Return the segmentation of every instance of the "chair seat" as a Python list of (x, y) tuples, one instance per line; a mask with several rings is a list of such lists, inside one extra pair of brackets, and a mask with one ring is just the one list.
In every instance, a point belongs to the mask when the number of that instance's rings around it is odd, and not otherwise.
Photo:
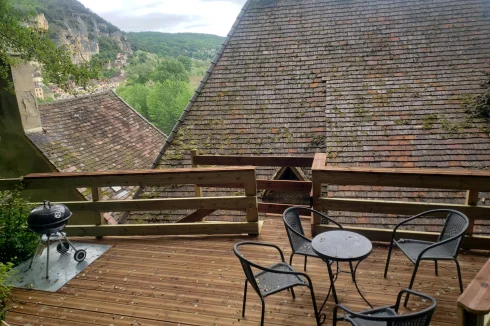
[[(347, 316), (346, 315), (345, 320), (351, 322), (353, 325), (358, 326), (386, 326), (388, 322), (384, 321), (372, 321), (358, 318), (354, 317)], [(362, 312), (363, 315), (367, 315), (371, 316), (382, 317), (395, 316), (397, 315), (395, 311), (391, 308), (387, 308), (383, 309), (377, 308), (375, 312), (370, 312), (370, 310)]]
[(294, 253), (298, 254), (316, 257), (318, 257), (318, 256), (313, 250), (311, 244), (311, 242), (304, 241), (304, 243), (294, 251), (296, 252)]
[[(418, 240), (408, 239), (401, 239), (397, 241), (395, 239), (394, 242), (405, 254), (414, 264), (421, 252), (429, 246), (434, 244), (436, 242), (431, 242)], [(452, 259), (453, 257), (450, 251), (444, 246), (438, 246), (434, 248), (423, 254), (422, 259)]]
[[(308, 285), (304, 279), (297, 275), (273, 273), (266, 271), (261, 271), (254, 275), (255, 278), (260, 290), (261, 294), (265, 297), (269, 295), (294, 286), (299, 285)], [(270, 266), (267, 268), (279, 271), (294, 272), (291, 266), (285, 263), (281, 262)]]

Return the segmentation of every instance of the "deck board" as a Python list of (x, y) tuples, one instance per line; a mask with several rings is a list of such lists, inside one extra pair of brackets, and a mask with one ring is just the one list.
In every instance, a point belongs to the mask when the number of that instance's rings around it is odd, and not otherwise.
[[(248, 293), (246, 317), (241, 317), (244, 275), (232, 249), (234, 243), (244, 240), (271, 242), (281, 246), (288, 260), (291, 252), (282, 221), (278, 218), (268, 218), (265, 222), (260, 237), (250, 237), (246, 235), (224, 236), (184, 236), (115, 238), (107, 237), (97, 243), (112, 244), (112, 248), (56, 293), (22, 289), (14, 289), (7, 322), (13, 325), (239, 325), (258, 325), (260, 321), (260, 300), (250, 287)], [(395, 251), (387, 279), (382, 278), (387, 252), (387, 246), (375, 244), (372, 254), (359, 266), (357, 277), (360, 287), (367, 298), (375, 307), (394, 303), (399, 290), (408, 285), (413, 266), (399, 251)], [(459, 295), (456, 270), (452, 262), (439, 262), (439, 276), (435, 277), (433, 262), (424, 262), (417, 275), (414, 288), (435, 297), (438, 302), (438, 307), (431, 325), (450, 326), (456, 323), (456, 301)], [(315, 325), (310, 296), (306, 288), (297, 288), (295, 301), (287, 291), (267, 297), (265, 321), (268, 325)], [(329, 287), (327, 268), (321, 260), (310, 258), (308, 262), (308, 273), (312, 278), (318, 305), (323, 302)], [(367, 307), (358, 294), (348, 275), (342, 274), (336, 284), (339, 300), (356, 311)], [(488, 253), (474, 252), (463, 252), (459, 255), (465, 286), (474, 277), (489, 257)], [(260, 258), (264, 263), (272, 262), (275, 256), (271, 251), (255, 250), (246, 254)], [(298, 270), (302, 270), (303, 257), (296, 256), (292, 265)], [(334, 304), (331, 298), (327, 303), (327, 317), (331, 318)], [(417, 308), (423, 303), (411, 300), (410, 308)]]

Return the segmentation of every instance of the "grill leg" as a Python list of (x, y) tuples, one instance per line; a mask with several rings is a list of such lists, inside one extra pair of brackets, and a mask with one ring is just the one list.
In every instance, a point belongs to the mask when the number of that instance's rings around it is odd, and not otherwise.
[(48, 275), (49, 269), (49, 254), (50, 240), (50, 236), (48, 233), (47, 238), (47, 253), (46, 270), (46, 279), (49, 279), (49, 273)]
[(36, 254), (38, 251), (41, 241), (41, 237), (38, 238), (38, 243), (35, 251), (29, 265), (29, 269), (31, 269), (33, 261), (36, 255)]

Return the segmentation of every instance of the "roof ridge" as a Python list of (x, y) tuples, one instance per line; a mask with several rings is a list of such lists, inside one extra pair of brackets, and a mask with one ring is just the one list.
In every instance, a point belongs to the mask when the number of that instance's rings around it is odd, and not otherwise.
[(109, 90), (124, 104), (136, 114), (144, 121), (156, 130), (167, 138), (169, 137), (163, 132), (154, 125), (147, 119), (135, 109), (128, 103), (117, 94), (114, 89)]
[(64, 103), (81, 99), (85, 98), (98, 96), (110, 93), (111, 90), (108, 90), (100, 92), (95, 92), (87, 94), (79, 95), (75, 95), (74, 97), (70, 98), (62, 99), (47, 103), (40, 103), (39, 106), (44, 106), (55, 105), (60, 103)]

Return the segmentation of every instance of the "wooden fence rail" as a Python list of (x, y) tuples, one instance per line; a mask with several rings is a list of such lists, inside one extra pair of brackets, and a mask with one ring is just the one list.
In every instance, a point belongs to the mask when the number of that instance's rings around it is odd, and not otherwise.
[[(414, 215), (427, 210), (445, 208), (458, 210), (468, 216), (470, 223), (464, 242), (464, 247), (478, 249), (490, 249), (490, 237), (473, 235), (473, 227), (475, 220), (490, 220), (490, 207), (484, 206), (477, 206), (478, 200), (478, 192), (483, 191), (490, 191), (490, 173), (485, 171), (414, 169), (357, 168), (326, 167), (326, 154), (316, 154), (312, 169), (313, 190), (312, 197), (313, 206), (316, 210), (329, 211), (357, 212), (387, 214)], [(466, 190), (466, 199), (465, 204), (452, 204), (432, 202), (418, 202), (374, 200), (351, 198), (342, 198), (322, 197), (322, 188), (324, 184), (333, 185), (405, 187), (452, 190)], [(350, 229), (366, 235), (373, 241), (390, 241), (392, 230), (354, 227)], [(423, 232), (401, 231), (399, 235), (426, 240), (435, 240), (437, 235), (429, 232)], [(322, 225), (319, 217), (312, 216), (312, 229), (313, 235), (331, 228), (327, 225)]]
[[(193, 167), (197, 168), (202, 165), (215, 166), (241, 166), (245, 165), (275, 167), (290, 167), (288, 168), (304, 167), (311, 168), (314, 160), (314, 156), (247, 156), (225, 155), (200, 155), (196, 149), (191, 151), (191, 159)], [(312, 182), (305, 180), (298, 181), (296, 180), (272, 180), (256, 179), (257, 190), (270, 190), (280, 192), (294, 192), (311, 193)], [(262, 213), (278, 214), (282, 214), (285, 209), (295, 205), (283, 203), (285, 204), (262, 202), (258, 204), (258, 211)], [(200, 183), (195, 185), (195, 190), (196, 196), (202, 195), (202, 187), (215, 188), (242, 188), (244, 184), (238, 183)]]
[[(92, 201), (63, 202), (75, 213), (70, 221), (76, 222), (77, 217), (76, 212), (84, 211), (101, 212), (136, 211), (151, 211), (189, 209), (194, 209), (198, 211), (213, 211), (221, 209), (246, 212), (246, 222), (209, 222), (185, 223), (194, 221), (190, 217), (177, 225), (166, 223), (159, 224), (103, 225), (102, 218), (98, 214), (92, 225), (68, 225), (65, 229), (69, 235), (85, 236), (130, 235), (180, 234), (221, 234), (240, 233), (259, 234), (261, 224), (258, 220), (257, 189), (255, 179), (255, 168), (249, 166), (233, 167), (151, 170), (94, 172), (90, 173), (54, 173), (32, 174), (16, 179), (0, 179), (0, 190), (14, 189), (19, 184), (23, 189), (88, 188), (92, 190)], [(225, 184), (239, 184), (245, 191), (245, 196), (199, 197), (147, 199), (121, 200), (102, 200), (100, 194), (100, 187), (121, 186), (148, 186), (196, 184), (201, 183), (218, 183)]]

